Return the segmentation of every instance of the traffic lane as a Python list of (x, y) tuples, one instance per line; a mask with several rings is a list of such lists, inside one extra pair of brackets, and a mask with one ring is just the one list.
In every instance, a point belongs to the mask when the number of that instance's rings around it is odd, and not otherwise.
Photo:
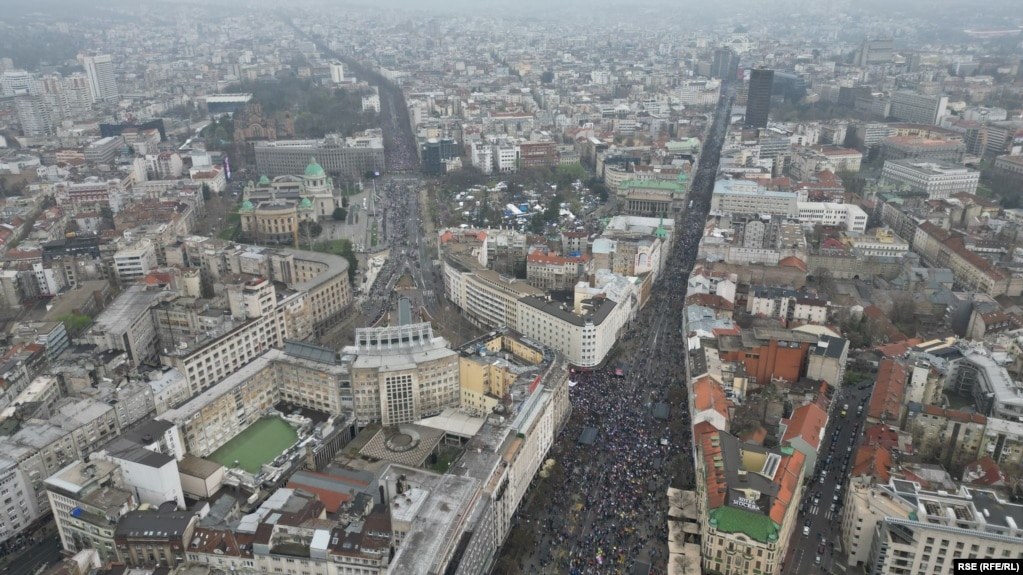
[(7, 566), (4, 573), (8, 575), (33, 575), (41, 567), (54, 564), (62, 558), (60, 545), (51, 537), (44, 537), (17, 557), (16, 561)]

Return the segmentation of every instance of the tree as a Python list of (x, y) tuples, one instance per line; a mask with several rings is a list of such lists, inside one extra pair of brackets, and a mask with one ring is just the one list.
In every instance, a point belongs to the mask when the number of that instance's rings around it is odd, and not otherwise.
[(558, 194), (556, 194), (550, 201), (544, 212), (544, 219), (546, 223), (557, 223), (560, 217), (560, 205), (562, 202), (562, 197)]
[(203, 183), (201, 187), (201, 191), (204, 202), (209, 201), (211, 197), (211, 190), (208, 184)]
[(347, 209), (343, 207), (336, 207), (332, 214), (332, 219), (336, 221), (345, 221), (347, 217)]
[(305, 220), (299, 223), (299, 232), (300, 238), (305, 239), (307, 245), (311, 245), (313, 239), (317, 238), (322, 232), (322, 226), (317, 222), (309, 220)]
[(554, 72), (547, 70), (549, 71), (544, 71), (541, 75), (541, 82), (544, 84), (549, 84), (553, 82), (554, 78)]
[(546, 227), (546, 223), (544, 214), (537, 213), (532, 216), (530, 220), (529, 228), (531, 232), (538, 235), (544, 233)]
[(342, 199), (341, 206), (344, 208), (348, 208), (350, 204), (350, 202), (347, 195), (343, 196), (342, 195)]
[(116, 226), (112, 209), (105, 206), (100, 208), (100, 213), (104, 226), (108, 229), (116, 229)]
[(86, 315), (70, 313), (59, 317), (58, 320), (64, 323), (65, 328), (70, 338), (78, 337), (92, 322), (92, 318)]

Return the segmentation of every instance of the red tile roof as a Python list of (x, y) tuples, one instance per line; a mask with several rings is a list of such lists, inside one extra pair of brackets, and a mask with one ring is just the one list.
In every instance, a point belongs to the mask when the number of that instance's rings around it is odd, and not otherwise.
[(802, 260), (797, 257), (793, 256), (789, 256), (780, 260), (778, 263), (778, 267), (793, 267), (805, 272), (808, 270), (807, 266)]
[(990, 456), (985, 456), (980, 459), (965, 466), (963, 476), (963, 480), (975, 485), (992, 486), (1000, 486), (1007, 485), (1011, 479), (1007, 475)]
[(774, 478), (775, 482), (779, 484), (780, 488), (769, 515), (775, 523), (782, 525), (787, 510), (790, 505), (795, 503), (794, 498), (797, 488), (802, 480), (805, 455), (799, 451), (793, 450), (791, 454), (783, 458), (782, 465)]
[(724, 391), (718, 383), (709, 377), (702, 377), (693, 383), (694, 408), (696, 412), (700, 412), (709, 410), (713, 410), (724, 416), (725, 420), (729, 419), (728, 406), (729, 403), (725, 395)]
[(893, 466), (893, 464), (890, 454), (887, 450), (877, 446), (864, 445), (857, 450), (851, 475), (852, 477), (867, 476), (873, 477), (877, 483), (888, 483), (890, 479), (890, 471)]
[(821, 436), (827, 422), (827, 412), (815, 403), (808, 403), (794, 410), (791, 418), (781, 420), (787, 426), (782, 442), (788, 442), (796, 438), (800, 437), (816, 450), (819, 448)]
[(869, 402), (868, 417), (876, 420), (897, 421), (900, 415), (907, 377), (907, 373), (904, 366), (891, 359), (882, 359), (879, 365), (876, 382)]

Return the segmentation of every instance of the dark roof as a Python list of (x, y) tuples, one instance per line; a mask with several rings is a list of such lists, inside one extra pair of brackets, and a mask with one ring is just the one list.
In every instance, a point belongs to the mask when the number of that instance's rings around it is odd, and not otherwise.
[(174, 458), (162, 453), (149, 450), (121, 436), (110, 442), (106, 447), (111, 456), (124, 460), (129, 461), (157, 469), (161, 468), (174, 460)]
[(578, 439), (577, 443), (584, 445), (592, 445), (595, 443), (598, 433), (597, 429), (592, 427), (587, 427), (583, 429), (583, 430)]
[(657, 403), (654, 407), (653, 414), (654, 418), (664, 420), (668, 420), (670, 415), (670, 406), (666, 403)]
[(612, 300), (605, 298), (596, 298), (584, 300), (582, 305), (593, 304), (592, 311), (581, 316), (568, 309), (562, 309), (561, 304), (549, 302), (545, 299), (533, 296), (524, 296), (519, 301), (572, 324), (580, 327), (585, 325), (587, 321), (591, 321), (594, 325), (600, 325), (608, 316), (617, 304)]
[(817, 346), (811, 346), (811, 355), (822, 355), (829, 358), (836, 359), (840, 359), (849, 342), (843, 338), (822, 335)]
[(133, 511), (123, 515), (119, 520), (115, 532), (115, 537), (129, 539), (149, 539), (165, 541), (182, 538), (186, 529), (195, 516), (191, 513), (186, 511), (165, 512), (147, 511)]

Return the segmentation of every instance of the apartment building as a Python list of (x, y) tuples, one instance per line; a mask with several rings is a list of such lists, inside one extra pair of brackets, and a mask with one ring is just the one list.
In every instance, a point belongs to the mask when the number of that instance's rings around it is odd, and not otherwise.
[(967, 249), (961, 236), (951, 234), (928, 221), (918, 225), (911, 244), (914, 252), (918, 253), (927, 264), (936, 267), (946, 267), (952, 271), (956, 286), (959, 290), (979, 292), (995, 297), (1007, 293), (1009, 286), (1005, 272), (997, 268), (987, 260)]
[(534, 377), (535, 367), (544, 361), (544, 352), (540, 344), (506, 328), (497, 330), (459, 346), (459, 379), (461, 391), (461, 407), (481, 413), (491, 413), (511, 391), (513, 385), (521, 376)]
[(812, 379), (824, 381), (836, 388), (841, 388), (844, 381), (844, 376), (849, 350), (849, 341), (843, 338), (822, 335), (816, 345), (810, 347), (806, 376)]
[(434, 337), (431, 324), (422, 323), (381, 328), (361, 328), (356, 330), (354, 346), (346, 346), (342, 351), (342, 360), (349, 369), (355, 416), (360, 425), (377, 422), (387, 425), (412, 422), (441, 413), (445, 408), (458, 406), (460, 402), (459, 369), (458, 355), (444, 338)]
[(798, 523), (797, 513), (802, 494), (805, 457), (801, 452), (788, 446), (775, 449), (740, 442), (737, 438), (704, 422), (694, 429), (697, 465), (697, 504), (702, 541), (701, 552), (703, 569), (727, 575), (745, 575), (750, 573), (781, 574), (787, 548)]
[(985, 430), (987, 426), (987, 418), (983, 415), (909, 402), (906, 409), (904, 429), (912, 434), (914, 451), (927, 461), (939, 461), (947, 468), (964, 465), (976, 460), (980, 455), (982, 443), (985, 439)]
[(85, 160), (88, 162), (102, 164), (107, 164), (114, 160), (120, 151), (124, 146), (124, 142), (122, 136), (110, 136), (92, 142), (84, 148)]
[(767, 286), (754, 286), (752, 292), (747, 300), (747, 312), (753, 315), (783, 319), (789, 322), (793, 321), (822, 324), (826, 322), (829, 302), (812, 296), (812, 295), (787, 288)]
[(114, 538), (118, 561), (132, 568), (164, 566), (172, 569), (185, 561), (185, 552), (199, 519), (198, 515), (188, 511), (161, 511), (149, 509), (129, 512), (120, 518), (115, 529)]
[(979, 182), (980, 172), (959, 165), (942, 162), (926, 162), (907, 160), (889, 160), (884, 163), (882, 178), (897, 185), (903, 185), (915, 192), (926, 193), (929, 199), (945, 199), (957, 193), (975, 194)]
[(68, 552), (75, 553), (84, 549), (95, 549), (103, 563), (115, 562), (118, 558), (115, 546), (114, 535), (118, 519), (136, 508), (139, 504), (133, 492), (123, 487), (121, 469), (115, 462), (102, 460), (88, 462), (76, 461), (45, 480), (45, 489), (58, 531), (63, 549)]
[(0, 500), (4, 501), (0, 508), (0, 543), (6, 542), (25, 528), (33, 524), (40, 516), (42, 512), (32, 485), (32, 480), (25, 471), (21, 469), (18, 461), (11, 459), (6, 456), (0, 456)]
[(798, 215), (798, 195), (792, 192), (770, 191), (754, 181), (742, 180), (718, 180), (715, 184), (711, 200), (711, 211), (723, 213), (749, 213), (765, 215), (773, 215), (794, 216)]
[(289, 288), (308, 294), (308, 307), (312, 314), (312, 327), (313, 335), (318, 337), (336, 328), (344, 319), (350, 308), (352, 301), (352, 294), (348, 272), (349, 263), (345, 258), (330, 254), (288, 249), (278, 249), (273, 251), (270, 257), (271, 279), (285, 283)]
[(799, 146), (794, 148), (790, 170), (792, 177), (798, 180), (806, 180), (818, 172), (829, 171), (833, 173), (846, 172), (859, 172), (862, 159), (862, 153), (854, 149), (849, 149), (831, 145), (818, 145), (816, 146)]
[(997, 418), (988, 418), (986, 426), (980, 447), (980, 455), (991, 457), (999, 466), (1018, 466), (1023, 464), (1023, 422), (1009, 420)]
[(527, 282), (534, 287), (545, 290), (555, 290), (564, 291), (572, 288), (582, 276), (589, 272), (588, 265), (591, 257), (587, 254), (571, 256), (562, 256), (537, 250), (527, 255), (526, 263)]

